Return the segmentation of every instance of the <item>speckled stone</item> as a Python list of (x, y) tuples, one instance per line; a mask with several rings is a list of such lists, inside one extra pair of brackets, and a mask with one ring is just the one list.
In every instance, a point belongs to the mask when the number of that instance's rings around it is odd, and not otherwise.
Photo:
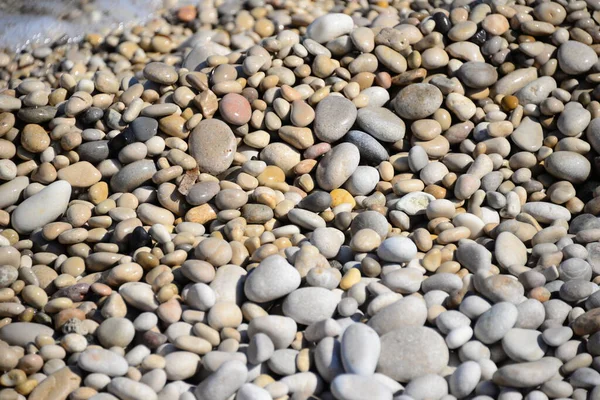
[(335, 142), (344, 137), (357, 119), (357, 110), (355, 105), (349, 100), (340, 96), (329, 96), (318, 103), (315, 112), (315, 119), (313, 125), (313, 129), (316, 136), (321, 140), (330, 143)]
[(425, 83), (419, 83), (410, 85), (401, 90), (396, 97), (392, 100), (392, 104), (396, 112), (400, 117), (412, 120), (421, 119), (433, 114), (441, 105), (443, 101), (443, 96), (441, 92), (436, 86)]
[(226, 123), (216, 119), (208, 119), (200, 122), (192, 132), (189, 139), (190, 153), (196, 160), (201, 171), (210, 173), (216, 175), (223, 172), (231, 166), (237, 147), (236, 141), (232, 131)]
[(357, 122), (362, 129), (377, 139), (384, 142), (395, 142), (404, 138), (406, 129), (404, 121), (388, 109), (381, 107), (363, 107), (358, 112)]

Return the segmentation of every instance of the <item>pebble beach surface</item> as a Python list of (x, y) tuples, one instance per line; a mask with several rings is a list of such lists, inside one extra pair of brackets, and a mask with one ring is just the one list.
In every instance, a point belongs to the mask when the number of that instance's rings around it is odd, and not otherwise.
[(38, 44), (18, 53), (0, 51), (0, 400), (301, 400), (600, 399), (600, 85), (600, 3), (596, 1), (369, 1), (203, 0), (190, 6), (167, 2), (162, 13), (141, 25), (88, 32), (79, 43)]

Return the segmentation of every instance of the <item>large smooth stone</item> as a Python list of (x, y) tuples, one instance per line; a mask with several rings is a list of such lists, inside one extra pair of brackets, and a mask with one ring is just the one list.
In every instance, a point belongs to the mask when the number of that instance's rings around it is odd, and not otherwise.
[(234, 135), (230, 127), (222, 121), (215, 119), (207, 119), (201, 121), (194, 129), (190, 135), (189, 142), (190, 153), (196, 161), (201, 171), (216, 175), (220, 174), (229, 168), (233, 161), (237, 147), (237, 143)]
[(591, 173), (591, 164), (588, 159), (579, 153), (568, 151), (558, 151), (553, 153), (544, 160), (544, 165), (547, 172), (557, 178), (571, 182), (575, 184), (585, 182)]
[(44, 226), (49, 223), (54, 221), (66, 211), (71, 195), (71, 186), (68, 182), (60, 180), (51, 184), (34, 195), (28, 198), (20, 204), (11, 215), (12, 226), (21, 234), (26, 234)]
[(384, 142), (395, 142), (404, 138), (406, 129), (404, 121), (387, 108), (379, 107), (364, 107), (359, 110), (357, 120), (358, 123), (361, 128), (375, 138)]
[(550, 380), (557, 374), (559, 369), (563, 365), (559, 359), (552, 357), (545, 357), (540, 360), (531, 362), (519, 363), (503, 366), (494, 373), (493, 377), (493, 381), (496, 385), (517, 388), (523, 388), (536, 387)]
[(305, 287), (296, 290), (288, 295), (284, 300), (282, 308), (284, 314), (292, 319), (299, 324), (308, 325), (312, 323), (331, 318), (334, 314), (340, 299), (340, 293), (335, 292), (321, 287)]
[(396, 97), (392, 100), (392, 104), (396, 112), (400, 117), (415, 120), (424, 118), (434, 113), (441, 105), (443, 101), (443, 97), (442, 93), (436, 86), (426, 83), (419, 83), (409, 85), (400, 91)]
[(449, 352), (443, 337), (431, 328), (418, 326), (406, 326), (387, 333), (381, 337), (381, 354), (378, 364), (377, 371), (399, 382), (408, 382), (423, 375), (440, 373), (448, 364), (449, 358)]
[(344, 137), (353, 125), (357, 117), (357, 110), (355, 105), (349, 100), (344, 97), (338, 96), (329, 96), (319, 102), (315, 110), (315, 118), (313, 127), (314, 135), (321, 140), (330, 143), (335, 142)]
[(0, 328), (0, 339), (6, 342), (10, 345), (15, 345), (25, 347), (28, 343), (32, 343), (38, 335), (43, 335), (52, 337), (55, 334), (53, 329), (45, 325), (35, 323), (21, 322), (13, 322)]
[(330, 191), (341, 187), (357, 168), (360, 161), (360, 154), (358, 148), (354, 145), (350, 143), (342, 143), (330, 149), (320, 161), (317, 166), (316, 177), (317, 182), (320, 188), (324, 190)]

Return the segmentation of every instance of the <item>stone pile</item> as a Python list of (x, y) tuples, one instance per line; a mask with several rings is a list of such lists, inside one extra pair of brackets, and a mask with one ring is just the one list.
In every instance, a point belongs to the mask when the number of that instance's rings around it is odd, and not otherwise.
[(275, 1), (212, 1), (176, 8), (142, 26), (88, 34), (83, 41), (0, 54), (0, 386), (0, 400), (223, 400), (336, 399), (341, 400), (510, 399), (600, 399), (600, 189), (598, 172), (600, 147), (600, 2), (588, 1), (387, 2)]

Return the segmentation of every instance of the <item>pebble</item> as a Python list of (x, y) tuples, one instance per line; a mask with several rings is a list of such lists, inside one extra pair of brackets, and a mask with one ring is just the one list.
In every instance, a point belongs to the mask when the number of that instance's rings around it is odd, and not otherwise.
[(54, 221), (66, 211), (71, 193), (71, 185), (66, 181), (62, 180), (53, 183), (44, 188), (40, 191), (19, 204), (12, 214), (12, 225), (16, 231), (24, 234), (29, 233)]
[(583, 43), (573, 40), (569, 40), (558, 47), (557, 57), (560, 68), (566, 73), (572, 75), (576, 75), (584, 73), (591, 69), (594, 64), (598, 61), (598, 57), (591, 47)]
[(488, 310), (483, 313), (478, 319), (475, 325), (474, 330), (475, 337), (485, 344), (489, 344), (494, 343), (502, 339), (516, 323), (518, 315), (518, 309), (511, 303), (505, 302), (501, 302), (495, 304)]
[(316, 137), (325, 142), (332, 143), (337, 141), (346, 135), (354, 124), (357, 118), (358, 112), (355, 105), (349, 100), (343, 97), (335, 96), (329, 96), (319, 102), (315, 110), (314, 129), (314, 133)]
[(357, 168), (360, 161), (360, 154), (358, 148), (354, 145), (350, 143), (342, 143), (329, 150), (318, 164), (316, 174), (316, 179), (319, 186), (325, 190), (333, 190), (341, 187)]
[(377, 254), (382, 260), (401, 263), (404, 262), (408, 262), (416, 256), (417, 252), (417, 248), (413, 241), (405, 237), (399, 236), (396, 236), (385, 239), (377, 250)]
[(195, 160), (201, 171), (213, 174), (220, 174), (229, 168), (232, 164), (237, 146), (236, 140), (231, 130), (224, 122), (214, 119), (202, 120), (194, 129), (190, 135), (190, 153)]
[[(382, 373), (400, 382), (408, 382), (416, 378), (429, 374), (438, 374), (447, 366), (449, 359), (449, 351), (442, 337), (431, 328), (416, 326), (407, 326), (396, 329), (381, 336), (381, 354), (377, 368), (378, 372)], [(404, 354), (403, 358), (399, 360), (394, 354)]]
[(343, 400), (349, 400), (359, 398), (368, 398), (380, 400), (392, 399), (392, 393), (390, 389), (371, 377), (351, 374), (340, 374), (332, 381), (331, 386), (332, 394), (337, 398)]
[(306, 325), (331, 317), (334, 313), (337, 307), (339, 300), (339, 295), (332, 291), (323, 288), (315, 287), (306, 287), (295, 290), (285, 298), (282, 308), (285, 315), (293, 319), (296, 323)]
[(110, 180), (110, 186), (114, 191), (121, 192), (131, 192), (145, 183), (150, 180), (157, 170), (155, 164), (152, 160), (139, 160), (125, 166), (116, 173)]
[[(244, 96), (235, 93), (227, 93), (219, 103), (219, 110), (221, 115), (226, 122), (235, 125), (242, 125), (250, 121), (252, 111), (250, 105)], [(216, 129), (216, 127), (212, 127), (209, 129)]]
[(268, 257), (259, 264), (246, 279), (244, 285), (244, 291), (249, 300), (261, 303), (272, 301), (278, 298), (283, 297), (297, 289), (300, 285), (301, 278), (299, 272), (282, 257), (277, 255), (273, 255)]
[(127, 372), (129, 366), (125, 358), (114, 352), (100, 348), (87, 348), (79, 357), (77, 363), (78, 366), (84, 370), (93, 373), (99, 373), (111, 376), (124, 376)]
[(396, 208), (401, 211), (405, 212), (405, 213), (410, 216), (426, 214), (425, 213), (428, 207), (431, 202), (436, 200), (434, 196), (428, 193), (422, 192), (413, 192), (407, 194), (400, 198), (396, 204)]
[(365, 2), (335, 5), (309, 1), (293, 6), (251, 0), (243, 4), (233, 1), (179, 6), (172, 1), (140, 24), (95, 32), (92, 21), (99, 10), (94, 2), (69, 10), (88, 27), (80, 40), (61, 39), (0, 53), (0, 231), (0, 399), (230, 399), (335, 398), (340, 399), (597, 398), (600, 327), (596, 276), (600, 266), (598, 185), (594, 169), (600, 141), (596, 39), (597, 12), (591, 2), (458, 4)]
[(109, 392), (121, 398), (125, 398), (135, 400), (141, 400), (145, 399), (154, 400), (158, 398), (157, 395), (151, 387), (143, 383), (134, 381), (136, 380), (123, 377), (118, 377), (113, 379), (112, 379), (107, 388)]
[(351, 130), (345, 135), (344, 140), (355, 145), (359, 150), (361, 161), (364, 160), (370, 165), (379, 165), (380, 163), (389, 159), (388, 151), (372, 136), (362, 131), (356, 130)]
[(248, 375), (248, 371), (245, 364), (240, 361), (236, 360), (232, 360), (224, 363), (213, 373), (199, 384), (194, 391), (197, 400), (225, 400), (234, 394), (246, 381)]
[(591, 166), (589, 161), (583, 156), (578, 153), (569, 151), (559, 151), (551, 154), (544, 162), (545, 170), (555, 177), (576, 183), (581, 183), (587, 180), (591, 171)]
[(379, 357), (381, 347), (379, 337), (373, 329), (364, 324), (356, 323), (349, 326), (344, 332), (341, 342), (341, 356), (345, 371), (352, 374), (367, 376), (371, 376), (375, 371)]
[(483, 89), (492, 86), (498, 79), (498, 74), (496, 70), (492, 65), (482, 62), (469, 61), (462, 64), (460, 68), (456, 72), (458, 78), (467, 86), (474, 89)]
[(374, 107), (365, 107), (358, 110), (357, 123), (362, 129), (378, 140), (385, 142), (395, 142), (404, 138), (405, 132), (405, 125), (403, 121), (391, 111), (382, 107), (378, 108)]
[(343, 35), (350, 33), (354, 26), (354, 22), (350, 16), (340, 13), (332, 13), (323, 15), (315, 19), (307, 28), (306, 33), (307, 37), (319, 43), (325, 43)]
[(440, 90), (436, 87), (430, 84), (424, 83), (419, 83), (410, 85), (400, 91), (396, 97), (392, 100), (392, 104), (396, 112), (400, 117), (412, 120), (416, 120), (425, 118), (434, 113), (441, 105), (443, 101), (443, 96)]
[(540, 123), (529, 117), (525, 117), (517, 128), (511, 134), (511, 139), (520, 149), (527, 151), (537, 151), (543, 146), (543, 129)]
[(538, 386), (548, 381), (557, 373), (561, 363), (558, 359), (551, 357), (545, 357), (540, 360), (523, 363), (518, 363), (501, 367), (493, 374), (493, 382), (499, 385), (517, 388), (528, 388)]

